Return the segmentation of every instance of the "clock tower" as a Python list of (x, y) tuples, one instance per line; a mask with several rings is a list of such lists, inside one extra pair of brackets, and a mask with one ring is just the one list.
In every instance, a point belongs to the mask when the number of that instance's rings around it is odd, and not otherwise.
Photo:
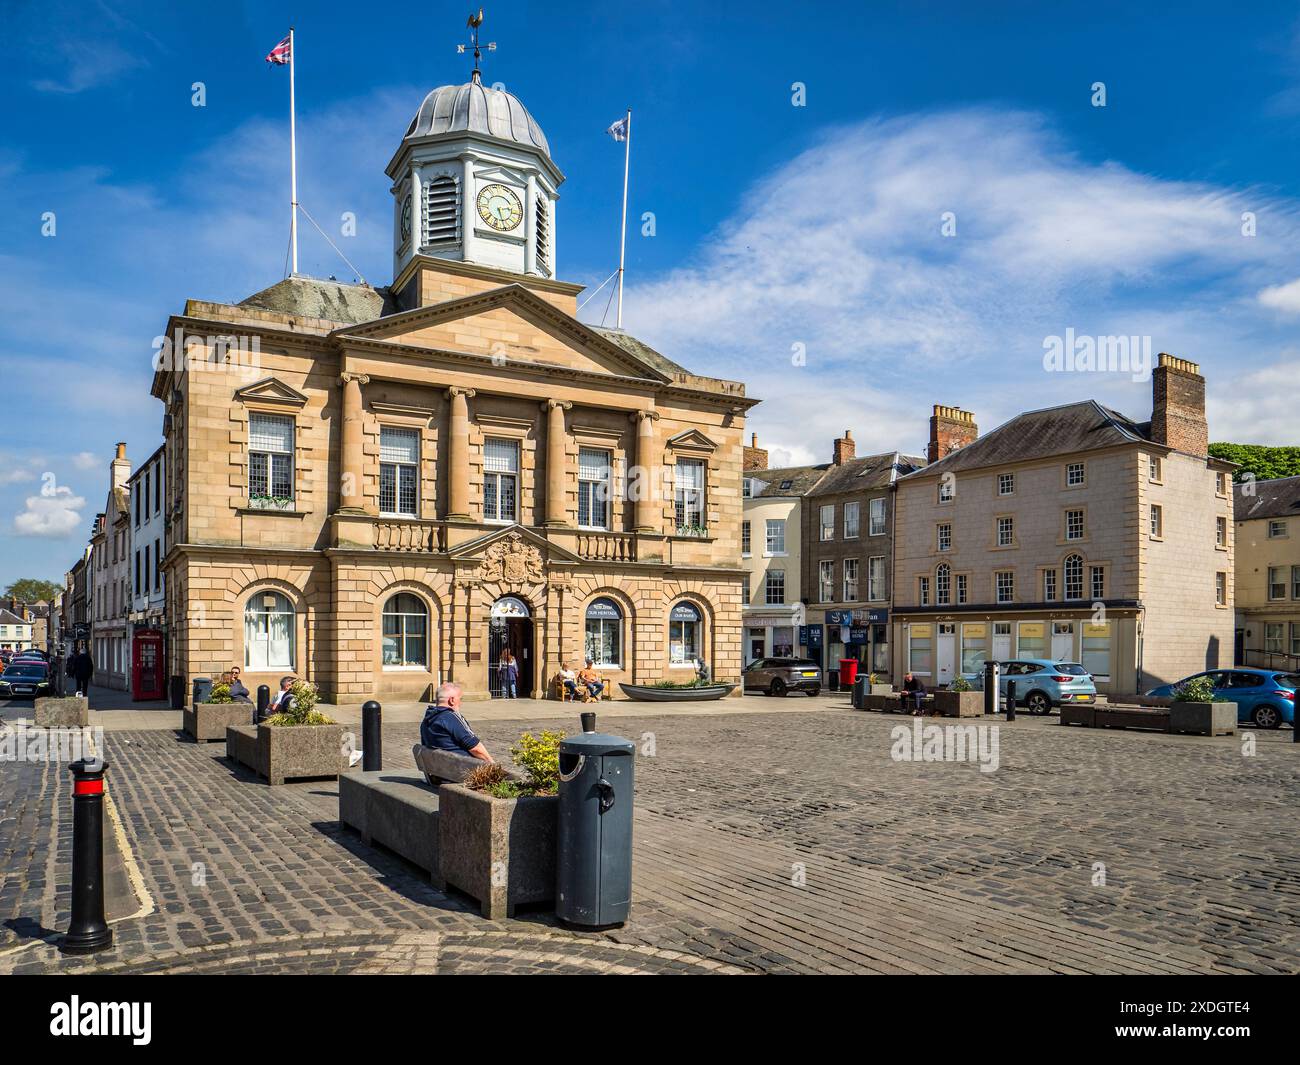
[(475, 45), (476, 64), (469, 83), (433, 89), (421, 104), (387, 170), (394, 199), (394, 277), (399, 276), (415, 255), (442, 258), (544, 279), (556, 278), (556, 192), (565, 177), (551, 160), (545, 134), (518, 98), (502, 88), (483, 84)]

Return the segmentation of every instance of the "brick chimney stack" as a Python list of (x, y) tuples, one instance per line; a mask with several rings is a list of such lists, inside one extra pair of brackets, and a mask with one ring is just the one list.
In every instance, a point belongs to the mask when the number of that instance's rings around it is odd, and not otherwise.
[(1208, 427), (1205, 410), (1205, 378), (1200, 375), (1198, 364), (1160, 352), (1157, 367), (1153, 372), (1153, 410), (1151, 426), (1152, 439), (1182, 452), (1200, 457), (1208, 454)]
[(927, 449), (927, 461), (932, 464), (950, 453), (972, 443), (978, 436), (978, 428), (971, 413), (958, 408), (935, 404), (929, 423), (930, 429), (929, 443)]
[(834, 466), (841, 466), (856, 456), (856, 446), (850, 430), (846, 429), (843, 437), (834, 440), (833, 461)]
[(763, 470), (768, 469), (769, 461), (768, 450), (758, 447), (757, 433), (751, 433), (751, 445), (743, 447), (742, 471)]

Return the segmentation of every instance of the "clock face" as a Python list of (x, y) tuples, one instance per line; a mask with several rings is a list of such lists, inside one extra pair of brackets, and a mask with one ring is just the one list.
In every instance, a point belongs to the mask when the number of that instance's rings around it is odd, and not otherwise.
[(490, 184), (483, 187), (477, 196), (477, 207), (479, 215), (486, 224), (499, 231), (504, 232), (513, 230), (519, 226), (523, 217), (522, 205), (517, 195), (509, 188), (500, 184)]
[(400, 229), (401, 239), (405, 241), (410, 238), (411, 229), (412, 197), (408, 194), (402, 204), (400, 215)]

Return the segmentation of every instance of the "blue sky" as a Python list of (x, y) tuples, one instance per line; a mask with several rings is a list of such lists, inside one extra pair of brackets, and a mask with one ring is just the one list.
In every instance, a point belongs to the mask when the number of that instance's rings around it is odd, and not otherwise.
[[(1221, 4), (989, 3), (774, 4), (753, 3), (488, 4), (486, 77), (518, 94), (543, 126), (566, 180), (556, 224), (560, 276), (595, 286), (616, 266), (622, 151), (601, 132), (630, 104), (634, 110), (630, 219), (654, 212), (655, 236), (629, 230), (626, 326), (694, 371), (741, 379), (764, 401), (750, 423), (779, 461), (826, 460), (833, 436), (851, 427), (860, 450), (922, 450), (931, 403), (963, 405), (988, 430), (1018, 411), (1093, 396), (1141, 419), (1150, 413), (1150, 384), (1129, 374), (1045, 373), (1044, 338), (1063, 334), (1149, 336), (1154, 347), (1198, 361), (1209, 379), (1212, 439), (1297, 443), (1285, 390), (1298, 371), (1300, 46), (1296, 5), (1237, 3), (1226, 18)], [(8, 27), (0, 83), (7, 105), (0, 159), (0, 358), (7, 403), (0, 438), (0, 585), (20, 576), (59, 577), (77, 556), (103, 499), (115, 440), (138, 462), (160, 443), (161, 406), (148, 395), (152, 340), (187, 297), (236, 301), (282, 277), (287, 231), (287, 80), (262, 59), (292, 23), (297, 27), (301, 201), (327, 229), (355, 211), (357, 236), (335, 239), (373, 284), (389, 280), (390, 201), (383, 169), (427, 89), (466, 80), (465, 3), (419, 5), (400, 22), (345, 3), (130, 3), (0, 0)], [(301, 272), (348, 278), (348, 269), (309, 228), (303, 233)], [(192, 106), (193, 83), (203, 82), (207, 105)], [(55, 213), (55, 236), (41, 235), (45, 212)], [(1105, 83), (1106, 107), (1093, 106), (1095, 82)], [(793, 85), (805, 85), (805, 106), (793, 106)], [(602, 295), (583, 314), (600, 319)]]

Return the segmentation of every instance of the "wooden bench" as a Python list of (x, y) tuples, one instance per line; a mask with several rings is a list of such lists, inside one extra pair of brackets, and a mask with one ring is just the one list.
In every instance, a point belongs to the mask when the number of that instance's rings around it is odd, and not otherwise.
[[(575, 697), (565, 685), (561, 676), (557, 673), (554, 678), (553, 684), (554, 696), (561, 701), (575, 701)], [(600, 699), (607, 700), (612, 700), (612, 685), (607, 677), (603, 676), (599, 678), (602, 684)], [(583, 698), (587, 690), (580, 680), (576, 684), (578, 691), (576, 699), (581, 702), (596, 701), (589, 697)]]

